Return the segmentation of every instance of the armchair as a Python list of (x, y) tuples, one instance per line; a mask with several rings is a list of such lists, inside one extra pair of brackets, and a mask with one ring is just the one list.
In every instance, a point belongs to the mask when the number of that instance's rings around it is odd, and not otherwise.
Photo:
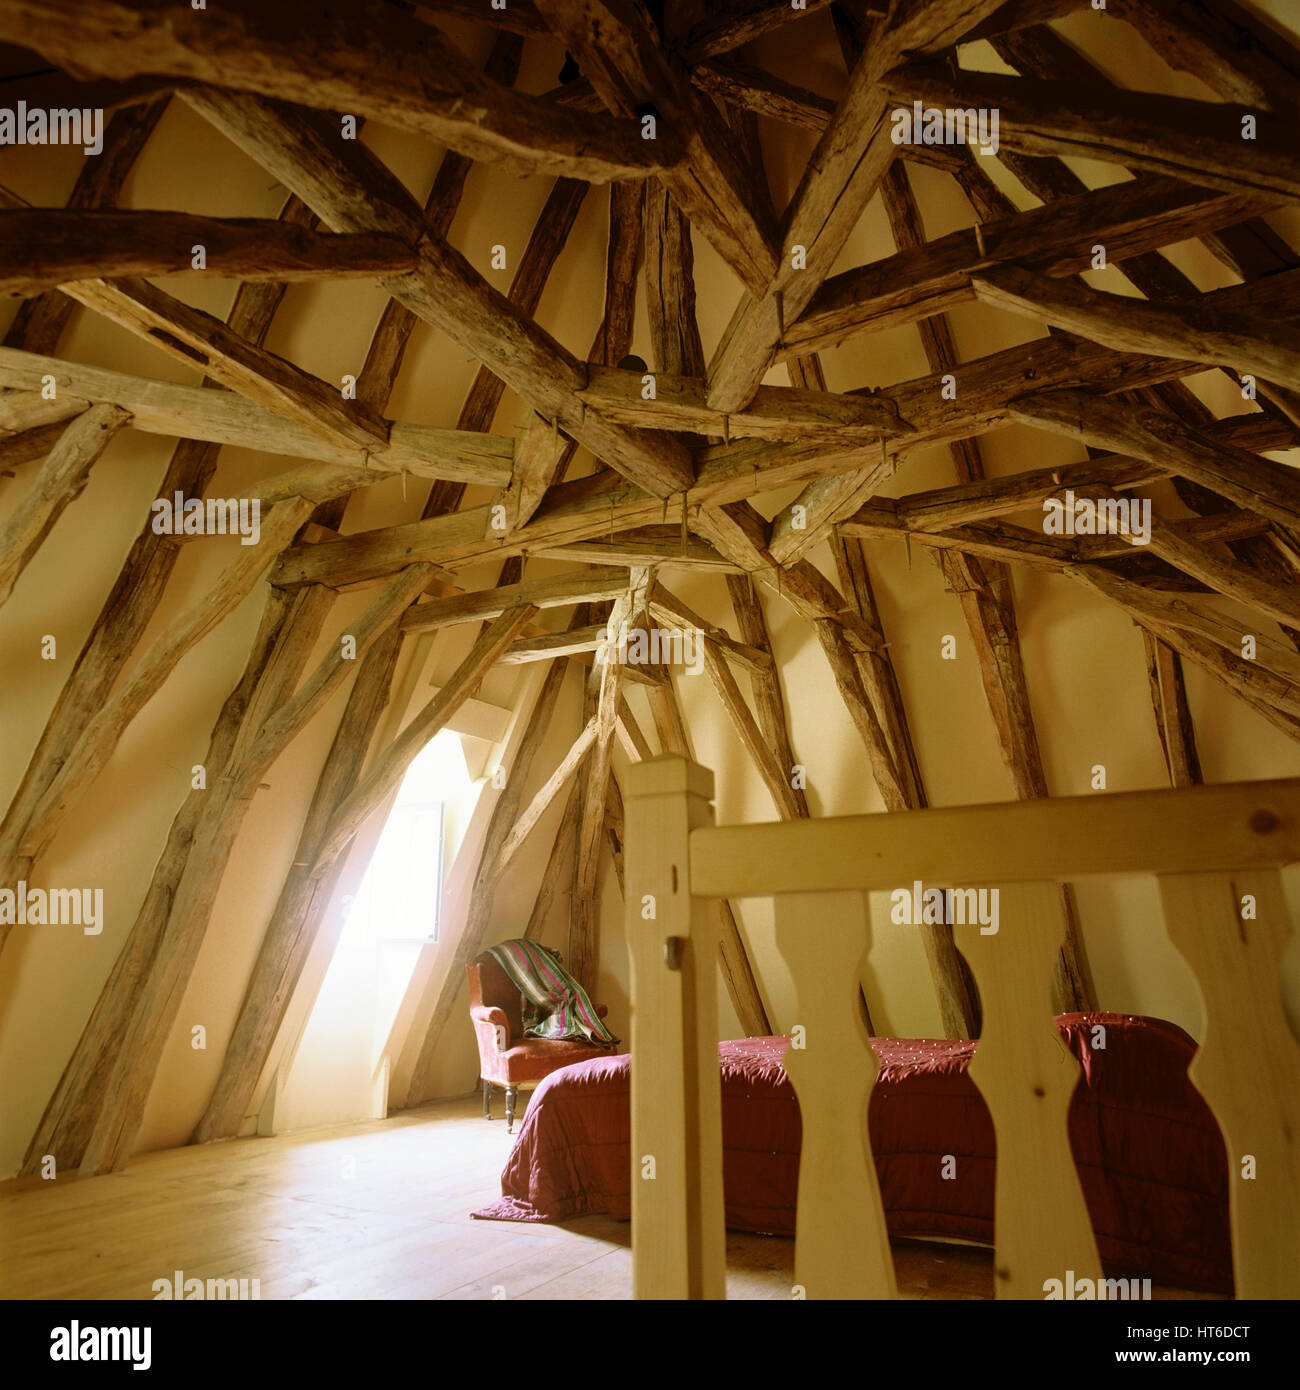
[[(575, 1040), (554, 1040), (523, 1037), (520, 992), (498, 962), (486, 951), (467, 964), (470, 1011), (478, 1045), (484, 1117), (491, 1120), (490, 1100), (493, 1086), (504, 1090), (507, 1133), (512, 1133), (517, 1091), (533, 1089), (552, 1072), (573, 1063), (610, 1055), (610, 1049)], [(602, 1019), (607, 1013), (606, 1005), (598, 1005), (597, 1012)]]

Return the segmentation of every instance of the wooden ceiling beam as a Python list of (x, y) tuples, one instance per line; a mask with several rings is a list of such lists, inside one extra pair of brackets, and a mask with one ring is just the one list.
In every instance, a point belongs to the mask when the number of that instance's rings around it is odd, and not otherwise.
[(730, 51), (792, 21), (827, 7), (832, 0), (805, 0), (800, 8), (770, 3), (766, 0), (710, 0), (703, 15), (683, 36), (680, 46), (682, 57), (689, 66), (704, 58)]
[[(97, 157), (84, 160), (66, 206), (81, 210), (112, 206), (131, 168), (149, 140), (170, 101), (170, 93), (128, 110), (113, 112), (103, 133), (103, 148)], [(3, 346), (44, 354), (56, 353), (61, 334), (75, 311), (73, 304), (60, 294), (48, 292), (22, 303), (3, 340)], [(24, 82), (24, 90), (31, 105), (39, 102)], [(79, 93), (79, 103), (91, 104), (88, 94)], [(53, 101), (46, 104), (57, 108), (65, 102)]]
[(579, 560), (598, 565), (655, 566), (713, 572), (732, 572), (736, 567), (706, 542), (679, 527), (662, 525), (642, 527), (609, 535), (595, 536), (557, 546), (529, 545), (529, 553), (544, 558)]
[[(663, 183), (646, 188), (644, 207), (644, 263), (645, 301), (656, 382), (661, 374), (670, 379), (699, 378), (705, 375), (705, 356), (698, 324), (694, 278), (694, 252), (688, 220)], [(634, 404), (640, 393), (634, 388), (626, 399)], [(702, 390), (696, 394), (696, 405), (704, 405)]]
[(1066, 572), (1068, 577), (1121, 606), (1136, 622), (1182, 656), (1193, 661), (1229, 687), (1259, 713), (1293, 739), (1300, 739), (1300, 700), (1287, 658), (1295, 659), (1274, 643), (1258, 643), (1256, 660), (1242, 657), (1241, 634), (1213, 609), (1181, 600), (1172, 605), (1166, 596), (1132, 583), (1100, 566), (1077, 566)]
[(518, 665), (565, 656), (594, 652), (607, 638), (607, 628), (602, 624), (582, 626), (539, 636), (522, 638), (511, 644), (499, 659), (498, 665)]
[[(1000, 146), (1029, 155), (1050, 154), (1109, 161), (1233, 193), (1279, 195), (1290, 201), (1300, 200), (1300, 162), (1290, 121), (1277, 113), (1116, 88), (1098, 90), (1096, 85), (961, 71), (956, 75), (935, 64), (913, 63), (882, 76), (880, 87), (886, 99), (910, 108), (917, 99), (929, 108), (998, 110)], [(1244, 117), (1255, 119), (1255, 138), (1242, 138)]]
[[(1034, 507), (1067, 489), (1079, 491), (1101, 486), (1119, 489), (1143, 485), (1171, 476), (1172, 469), (1122, 453), (1102, 454), (1080, 463), (1035, 470), (908, 494), (896, 498), (896, 515), (905, 526), (934, 530)], [(1211, 422), (1201, 428), (1212, 441), (1255, 452), (1286, 449), (1300, 443), (1300, 434), (1286, 422), (1258, 411)]]
[[(626, 666), (621, 661), (597, 661), (588, 677), (587, 694), (595, 731), (591, 750), (579, 772), (580, 801), (567, 955), (568, 969), (589, 993), (594, 990), (598, 963), (598, 926), (600, 919), (598, 875), (608, 784), (612, 776), (612, 759), (618, 703)], [(631, 593), (626, 593), (614, 602), (608, 625), (615, 633), (632, 614)], [(638, 569), (631, 576), (631, 589), (642, 590), (648, 582), (648, 572)]]
[(359, 468), (372, 467), (378, 476), (406, 472), (434, 478), (444, 477), (500, 488), (510, 482), (514, 440), (401, 422), (387, 423), (387, 443), (377, 447), (334, 443), (234, 392), (183, 386), (0, 347), (0, 384), (35, 390), (44, 375), (53, 375), (59, 389), (73, 396), (116, 404), (130, 413), (132, 427), (148, 433), (189, 438)]
[(45, 57), (77, 74), (125, 79), (148, 73), (204, 82), (366, 118), (438, 141), (469, 156), (520, 173), (548, 172), (596, 182), (643, 177), (681, 157), (669, 130), (659, 141), (642, 141), (635, 122), (576, 113), (515, 92), (482, 73), (438, 30), (378, 0), (364, 0), (328, 11), (292, 0), (270, 7), (253, 0), (227, 0), (212, 10), (161, 10), (146, 0), (1, 0), (0, 39), (35, 46)]
[(694, 432), (724, 438), (753, 438), (810, 442), (827, 440), (851, 444), (865, 444), (912, 432), (886, 395), (850, 395), (777, 386), (760, 386), (745, 409), (731, 415), (708, 407), (704, 381), (663, 371), (653, 374), (654, 399), (644, 399), (643, 376), (638, 372), (591, 366), (586, 386), (577, 391), (578, 399), (611, 422), (644, 429)]
[(30, 559), (36, 553), (68, 504), (77, 498), (87, 482), (92, 467), (129, 417), (115, 406), (96, 404), (74, 418), (66, 427), (14, 509), (0, 526), (0, 605), (4, 605)]
[[(111, 1063), (94, 1075), (79, 1104), (94, 1111), (94, 1121), (78, 1166), (83, 1175), (120, 1170), (129, 1158), (142, 1123), (148, 1096), (211, 919), (211, 906), (223, 880), (238, 832), (260, 782), (277, 758), (354, 670), (355, 664), (386, 632), (420, 584), (419, 566), (394, 581), (345, 632), (355, 638), (357, 657), (343, 656), (341, 641), (330, 643), (317, 667), (298, 683), (334, 599), (319, 591), (296, 596), (283, 637), (250, 699), (225, 761), (213, 768), (215, 788), (190, 792), (187, 805), (200, 804), (193, 844), (174, 831), (189, 819), (183, 806), (134, 926), (126, 954), (138, 960), (156, 947), (131, 989), (114, 991), (96, 1022), (102, 1027), (116, 1017), (124, 1037)], [(84, 1034), (79, 1050), (90, 1040)]]
[[(743, 666), (753, 675), (766, 675), (772, 672), (775, 663), (767, 646), (757, 646), (744, 641), (738, 641), (722, 629), (708, 622), (661, 583), (656, 582), (651, 590), (649, 608), (651, 615), (670, 628), (698, 633), (701, 638), (707, 637), (717, 650), (734, 662)], [(747, 584), (747, 578), (730, 573), (726, 578), (729, 588), (734, 583)]]
[(201, 366), (208, 377), (317, 438), (350, 452), (364, 451), (356, 461), (364, 469), (368, 452), (386, 453), (391, 425), (359, 401), (285, 359), (233, 333), (215, 316), (194, 308), (143, 280), (97, 280), (83, 280), (63, 286), (62, 292), (184, 364)]
[(253, 1102), (256, 1089), (329, 908), (344, 863), (340, 860), (323, 880), (310, 877), (319, 843), (334, 812), (356, 784), (374, 733), (387, 706), (402, 641), (399, 627), (393, 625), (378, 639), (367, 660), (361, 663), (316, 785), (296, 847), (258, 951), (213, 1091), (193, 1135), (193, 1143), (236, 1137)]
[[(609, 470), (552, 487), (530, 523), (507, 536), (493, 528), (489, 506), (351, 536), (325, 547), (291, 547), (273, 572), (275, 583), (325, 582), (336, 586), (376, 577), (419, 557), (454, 566), (491, 554), (564, 545), (622, 529), (662, 523), (663, 503)], [(944, 400), (938, 373), (890, 388), (886, 393), (916, 431), (893, 442), (887, 472), (911, 451), (985, 432), (1011, 423), (1010, 402), (1023, 397), (1026, 385), (1049, 388), (1087, 382), (1102, 392), (1128, 389), (1195, 371), (1195, 367), (1131, 354), (1119, 354), (1080, 340), (1063, 337), (1039, 340), (963, 365), (959, 399)], [(756, 492), (846, 471), (863, 451), (838, 445), (799, 445), (750, 440), (700, 450), (697, 481), (689, 496), (690, 524), (741, 568), (762, 570), (774, 563), (767, 549), (768, 524), (743, 502)], [(729, 517), (728, 503), (741, 508)]]
[(3, 881), (8, 881), (13, 860), (35, 861), (48, 846), (74, 803), (102, 770), (129, 724), (165, 681), (182, 657), (246, 597), (310, 514), (312, 506), (299, 498), (276, 505), (261, 522), (261, 543), (234, 560), (214, 587), (177, 615), (158, 636), (127, 679), (83, 729), (68, 757), (52, 778), (24, 826), (0, 837), (0, 866), (4, 867)]
[(709, 365), (709, 404), (730, 413), (746, 405), (761, 382), (788, 323), (796, 321), (829, 273), (889, 163), (896, 155), (881, 78), (909, 55), (944, 50), (996, 9), (998, 0), (907, 0), (880, 26), (851, 73), (848, 89), (813, 154), (783, 222), (783, 239), (778, 270), (762, 295), (743, 297)]
[(1166, 411), (1101, 399), (1087, 392), (1062, 390), (1022, 397), (1010, 407), (1013, 417), (1021, 422), (1158, 465), (1189, 478), (1235, 502), (1240, 507), (1267, 517), (1285, 527), (1300, 523), (1300, 472), (1222, 441)]
[[(1011, 578), (1006, 566), (956, 550), (931, 551), (948, 588), (957, 595), (980, 668), (981, 681), (999, 744), (999, 750), (1016, 796), (1024, 800), (1047, 797), (1049, 790), (1029, 696)], [(1056, 885), (1064, 932), (1052, 982), (1055, 1007), (1068, 1011), (1096, 1007), (1096, 998), (1073, 885)], [(882, 191), (896, 243), (902, 251), (921, 244), (925, 238), (921, 216), (905, 169), (896, 164), (887, 174)], [(956, 373), (958, 366), (956, 349), (946, 315), (940, 314), (917, 324), (931, 369)], [(985, 479), (985, 467), (978, 438), (964, 438), (951, 444), (958, 479), (970, 485)]]
[(690, 74), (691, 80), (701, 91), (720, 98), (734, 106), (793, 125), (821, 132), (829, 126), (836, 107), (835, 102), (807, 89), (786, 82), (759, 69), (732, 60), (703, 62), (693, 67)]
[[(159, 605), (181, 549), (153, 531), (153, 513), (141, 521), (140, 530), (60, 692), (0, 827), (0, 847), (21, 842), (37, 805), (61, 769), (69, 762), (95, 716), (108, 700)], [(173, 450), (159, 489), (160, 496), (202, 496), (215, 470), (219, 452), (217, 445), (184, 439)], [(263, 282), (240, 286), (227, 319), (228, 327), (253, 343), (262, 342), (285, 287)], [(22, 311), (5, 343), (55, 344), (66, 319), (58, 313), (35, 316), (19, 329)], [(91, 202), (111, 196), (117, 185), (113, 181), (84, 183), (80, 177), (76, 186)], [(30, 867), (30, 861), (14, 860), (1, 850), (0, 857), (18, 878)], [(281, 216), (297, 218), (304, 212), (302, 205), (290, 197)], [(113, 147), (123, 162), (117, 165), (119, 177), (124, 173), (130, 141)], [(65, 394), (44, 406), (64, 411), (74, 399)], [(33, 306), (50, 303), (73, 305), (61, 295), (30, 301)], [(0, 421), (7, 421), (0, 397)], [(109, 158), (110, 146), (107, 135), (104, 158)], [(136, 114), (148, 116), (149, 107)]]
[(1279, 204), (1276, 200), (1206, 191), (1172, 179), (1147, 177), (1128, 183), (1106, 186), (915, 246), (856, 270), (841, 273), (827, 280), (799, 319), (786, 327), (779, 358), (836, 345), (854, 333), (880, 330), (931, 316), (976, 298), (974, 280), (1011, 261), (1042, 276), (1071, 276), (1092, 266), (1097, 244), (1104, 246), (1108, 262), (1115, 262), (1246, 219)]
[[(1239, 618), (1223, 610), (1212, 596), (1171, 593), (1150, 589), (1118, 574), (1103, 565), (1076, 566), (1068, 574), (1099, 594), (1129, 610), (1136, 619), (1149, 619), (1156, 624), (1192, 634), (1214, 644), (1247, 667), (1252, 662), (1242, 656), (1243, 637), (1253, 636), (1256, 644), (1256, 656), (1252, 660), (1292, 689), (1286, 707), (1300, 715), (1300, 656), (1268, 633), (1244, 628)], [(1273, 699), (1281, 698), (1276, 690)]]
[(588, 415), (575, 395), (586, 383), (585, 367), (481, 276), (465, 257), (427, 226), (418, 205), (377, 159), (359, 144), (327, 139), (318, 121), (263, 99), (205, 89), (187, 93), (185, 98), (310, 204), (335, 231), (399, 229), (420, 239), (420, 263), (415, 274), (382, 281), (387, 291), (474, 355), (543, 416), (554, 419), (599, 458), (657, 497), (689, 488), (693, 478), (688, 453), (676, 440), (653, 434), (638, 434)]
[(1300, 49), (1276, 26), (1268, 24), (1232, 0), (1113, 0), (1114, 14), (1131, 24), (1173, 69), (1191, 73), (1223, 99), (1243, 105), (1293, 112), (1300, 107)]
[[(14, 208), (0, 213), (0, 297), (29, 297), (72, 281), (150, 276), (196, 275), (290, 282), (363, 278), (410, 273), (418, 263), (414, 246), (386, 233), (324, 234), (277, 219), (204, 217), (185, 213), (107, 209)], [(196, 245), (204, 249), (204, 264), (196, 268)]]
[(594, 715), (587, 722), (568, 750), (522, 812), (517, 816), (501, 846), (498, 858), (498, 867), (504, 869), (544, 815), (556, 797), (581, 767), (597, 738), (598, 722)]
[[(573, 227), (588, 192), (588, 184), (562, 178), (555, 181), (520, 258), (506, 298), (524, 315), (535, 315), (544, 287)], [(540, 417), (534, 415), (529, 428), (520, 436), (508, 495), (500, 499), (507, 509), (507, 524), (520, 525), (519, 515), (526, 510), (530, 516), (547, 484), (555, 479), (561, 465), (557, 442), (558, 424), (553, 419), (549, 428), (553, 438), (548, 442), (540, 427)], [(456, 421), (459, 429), (487, 432), (491, 427), (506, 388), (506, 382), (489, 367), (480, 366)], [(442, 481), (431, 488), (422, 513), (425, 517), (456, 510), (463, 501), (465, 484)]]
[(430, 631), (467, 622), (495, 619), (514, 606), (527, 605), (542, 609), (617, 598), (626, 592), (628, 585), (627, 568), (603, 568), (591, 567), (544, 578), (527, 580), (440, 598), (426, 600), (413, 605), (402, 617), (402, 631)]
[(1268, 327), (1262, 330), (1257, 312), (1229, 309), (1202, 300), (1152, 302), (1100, 291), (1073, 282), (1050, 278), (1014, 264), (980, 271), (970, 282), (980, 303), (1041, 320), (1114, 349), (1181, 358), (1249, 373), (1300, 390), (1300, 331), (1289, 322), (1300, 315), (1300, 270), (1284, 272), (1244, 288), (1237, 298), (1269, 309)]
[(661, 181), (688, 218), (703, 232), (744, 284), (759, 293), (776, 269), (775, 227), (763, 215), (752, 172), (738, 155), (722, 118), (709, 99), (695, 94), (683, 65), (670, 57), (648, 14), (624, 0), (534, 0), (541, 12), (565, 43), (613, 115), (635, 120), (650, 115), (655, 122), (655, 140), (670, 134), (685, 157), (660, 174)]

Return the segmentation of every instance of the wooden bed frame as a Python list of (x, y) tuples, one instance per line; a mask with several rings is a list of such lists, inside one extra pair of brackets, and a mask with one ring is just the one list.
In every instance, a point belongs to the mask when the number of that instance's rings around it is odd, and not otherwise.
[(776, 942), (794, 980), (803, 1045), (784, 1062), (800, 1103), (802, 1130), (793, 1297), (855, 1299), (896, 1297), (894, 1268), (867, 1130), (867, 1101), (878, 1071), (858, 1001), (860, 971), (871, 942), (866, 893), (913, 885), (999, 887), (999, 931), (982, 935), (977, 924), (952, 929), (982, 995), (983, 1027), (970, 1073), (988, 1104), (996, 1136), (995, 1285), (1000, 1298), (1041, 1299), (1048, 1279), (1102, 1277), (1098, 1253), (1068, 1141), (1066, 1116), (1080, 1066), (1058, 1040), (1050, 984), (1063, 933), (1056, 883), (1090, 876), (1157, 875), (1167, 935), (1195, 975), (1204, 1006), (1203, 1038), (1189, 1073), (1221, 1126), (1229, 1156), (1230, 1220), (1237, 1297), (1300, 1298), (1300, 1050), (1282, 1005), (1279, 966), (1292, 931), (1278, 869), (1300, 859), (1300, 779), (714, 828), (710, 771), (669, 754), (633, 765), (628, 783), (625, 869), (632, 1012), (632, 1213), (636, 1298), (726, 1297), (720, 1082), (717, 1049), (718, 917), (711, 898), (773, 897)]

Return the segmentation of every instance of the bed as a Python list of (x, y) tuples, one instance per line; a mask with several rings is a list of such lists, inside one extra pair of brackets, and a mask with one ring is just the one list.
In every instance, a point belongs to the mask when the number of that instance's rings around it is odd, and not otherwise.
[[(1083, 1072), (1069, 1112), (1070, 1143), (1106, 1275), (1132, 1275), (1187, 1289), (1232, 1293), (1227, 1160), (1218, 1126), (1186, 1074), (1196, 1046), (1183, 1030), (1158, 1019), (1107, 1013), (1059, 1015), (1057, 1030)], [(870, 1043), (882, 1067), (868, 1107), (870, 1138), (889, 1235), (994, 1242), (995, 1140), (987, 1106), (966, 1069), (977, 1045), (968, 1041), (873, 1038)], [(575, 1064), (553, 1074), (539, 1087), (501, 1178), (501, 1199), (474, 1214), (482, 1219), (551, 1223), (602, 1212), (624, 1220), (631, 1215), (630, 1055)], [(790, 1039), (767, 1037), (724, 1042), (719, 1046), (726, 1225), (731, 1229), (788, 1236), (795, 1233), (801, 1129), (798, 1102), (783, 1065)]]
[[(1057, 1026), (1056, 983), (1068, 940), (1059, 884), (1091, 877), (1154, 876), (1162, 909), (1147, 924), (1181, 955), (1197, 985), (1203, 1011), (1194, 1052), (1186, 1038), (1164, 1035), (1179, 1066), (1141, 1078), (1130, 1104), (1179, 1112), (1189, 1078), (1222, 1135), (1233, 1287), (1236, 1298), (1295, 1299), (1300, 1288), (1300, 1044), (1284, 1009), (1280, 971), (1293, 929), (1279, 870), (1300, 861), (1300, 778), (747, 825), (713, 825), (711, 772), (667, 754), (632, 765), (625, 790), (625, 926), (630, 968), (630, 1189), (634, 1295), (649, 1299), (725, 1298), (727, 1196), (717, 1010), (720, 899), (770, 898), (775, 944), (794, 990), (783, 1022), (793, 1039), (781, 1062), (800, 1107), (793, 1298), (886, 1299), (898, 1297), (889, 1221), (949, 1219), (930, 1173), (917, 1200), (896, 1195), (890, 1116), (899, 1114), (890, 1074), (899, 1059), (876, 1055), (862, 1018), (858, 988), (873, 944), (869, 896), (923, 883), (954, 905), (997, 893), (995, 917), (949, 916), (939, 947), (960, 953), (977, 987), (982, 1018), (963, 1072), (984, 1102), (994, 1143), (992, 1226), (996, 1297), (1039, 1300), (1096, 1284), (1118, 1240), (1186, 1259), (1158, 1214), (1175, 1192), (1134, 1207), (1130, 1189), (1109, 1198), (1090, 1173), (1089, 1143), (1107, 1177), (1143, 1177), (1152, 1118), (1117, 1125), (1111, 1083), (1142, 1046), (1108, 1050), (1103, 1065)], [(940, 1086), (961, 1044), (907, 1086)], [(1164, 1138), (1161, 1163), (1184, 1162), (1188, 1148)], [(1079, 1126), (1088, 1093), (1096, 1095), (1101, 1124)], [(987, 1200), (963, 1214), (988, 1233)], [(1210, 1249), (1206, 1281), (1222, 1277), (1221, 1262)], [(978, 1168), (973, 1112), (966, 1158)], [(1205, 1196), (1215, 1198), (1207, 1150)], [(1148, 1022), (1142, 1029), (1154, 1043), (1162, 1027)], [(944, 1120), (944, 1140), (963, 1131)]]

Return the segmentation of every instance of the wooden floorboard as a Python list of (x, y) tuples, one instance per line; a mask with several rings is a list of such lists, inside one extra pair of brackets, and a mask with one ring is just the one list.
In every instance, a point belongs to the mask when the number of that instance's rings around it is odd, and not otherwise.
[[(0, 1184), (0, 1297), (7, 1299), (152, 1299), (154, 1281), (182, 1270), (185, 1277), (259, 1279), (261, 1299), (455, 1299), (605, 1300), (631, 1297), (630, 1225), (604, 1217), (587, 1217), (558, 1226), (473, 1221), (468, 1214), (499, 1196), (499, 1175), (512, 1143), (502, 1120), (483, 1121), (477, 1098), (442, 1102), (384, 1120), (288, 1136), (242, 1140), (144, 1155), (120, 1173), (91, 1178), (23, 1179)], [(907, 1298), (978, 1299), (992, 1297), (992, 1252), (966, 1245), (899, 1240), (894, 1250), (900, 1291)], [(791, 1239), (728, 1233), (728, 1292), (733, 1299), (789, 1299), (793, 1280)], [(1198, 1297), (1156, 1288), (1155, 1297)]]

